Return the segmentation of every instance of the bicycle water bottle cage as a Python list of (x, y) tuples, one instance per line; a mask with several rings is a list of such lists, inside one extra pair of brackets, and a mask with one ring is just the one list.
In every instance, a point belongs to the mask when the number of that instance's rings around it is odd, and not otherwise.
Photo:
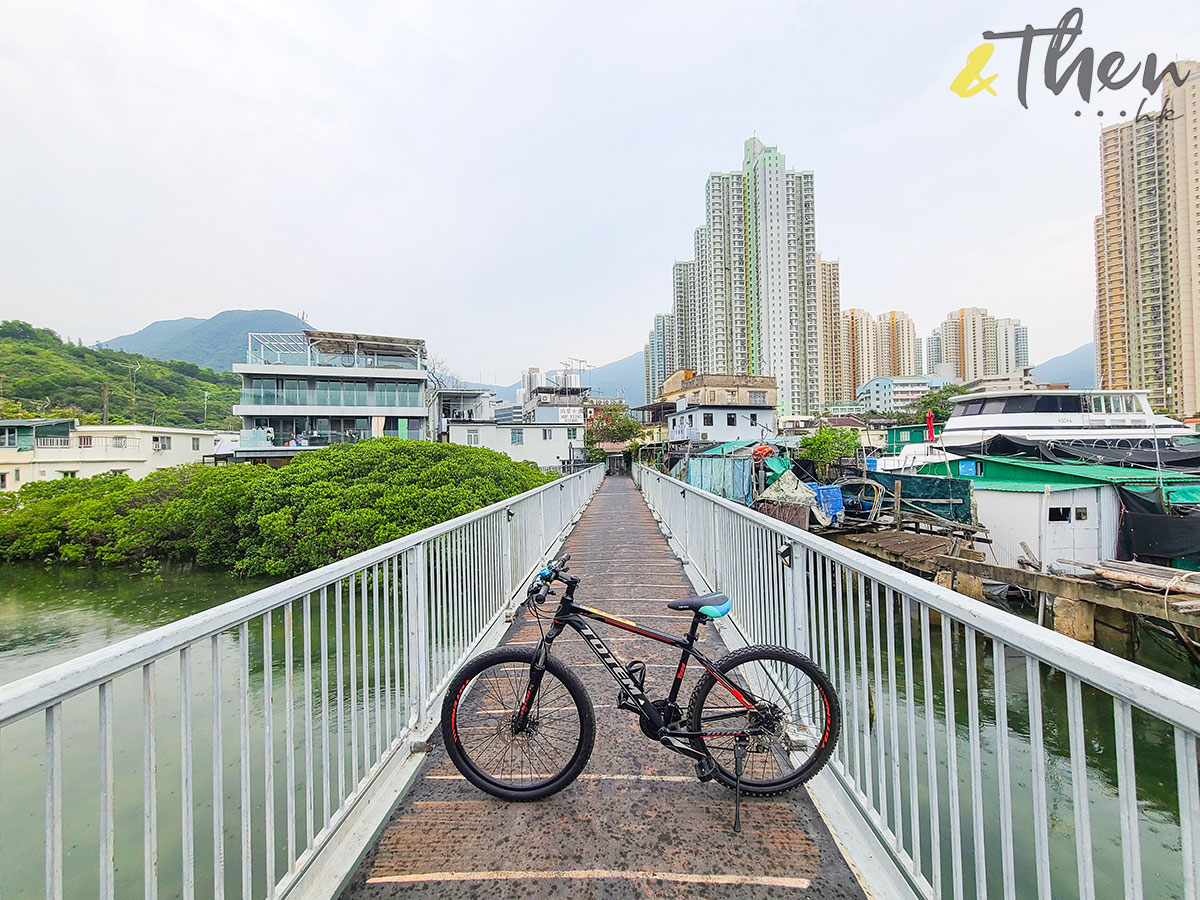
[[(645, 662), (638, 660), (634, 660), (627, 664), (626, 669), (630, 678), (639, 689), (644, 691), (644, 685), (646, 669)], [(617, 705), (619, 709), (640, 713), (642, 711), (625, 690), (618, 690)]]

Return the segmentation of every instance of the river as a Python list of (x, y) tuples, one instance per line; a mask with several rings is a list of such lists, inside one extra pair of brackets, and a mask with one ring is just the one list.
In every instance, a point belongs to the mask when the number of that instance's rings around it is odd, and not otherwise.
[[(168, 571), (156, 577), (121, 572), (9, 565), (0, 567), (0, 684), (13, 680), (242, 595), (267, 584), (204, 571)], [(0, 896), (40, 896), (43, 890), (45, 735), (42, 717), (34, 716), (4, 728), (0, 742)], [(1181, 897), (1174, 760), (1169, 729), (1135, 713), (1143, 858), (1147, 897)], [(96, 728), (75, 726), (64, 734), (64, 868), (66, 896), (95, 896), (97, 880), (95, 787), (98, 775)], [(116, 685), (117, 780), (117, 897), (142, 895), (142, 709), (136, 676)], [(1094, 757), (1089, 775), (1099, 897), (1122, 896), (1116, 787), (1111, 704), (1085, 688), (1087, 738)], [(178, 667), (160, 663), (158, 675), (158, 804), (159, 896), (178, 896), (180, 886), (172, 880), (179, 867), (178, 708), (168, 701), (178, 695)], [(1055, 897), (1073, 896), (1074, 849), (1070, 808), (1065, 691), (1061, 675), (1046, 669), (1043, 675), (1050, 810), (1056, 872)], [(1009, 672), (1019, 895), (1033, 889), (1032, 838), (1025, 824), (1030, 816), (1028, 723), (1023, 714), (1024, 666)], [(1136, 646), (1100, 631), (1101, 646), (1132, 655), (1137, 662), (1191, 684), (1200, 683), (1200, 673), (1171, 642), (1145, 631)], [(226, 788), (227, 895), (239, 894), (237, 774), (232, 767)], [(196, 826), (197, 896), (211, 895), (213, 846), (210, 809), (198, 800)], [(987, 797), (995, 797), (994, 711), (989, 697), (982, 697), (982, 750)], [(962, 768), (966, 760), (966, 699), (960, 647), (956, 646), (958, 741)], [(241, 650), (234, 633), (221, 636), (220, 651), (227, 673), (236, 671)], [(196, 747), (205, 747), (210, 735), (203, 727), (211, 710), (202, 691), (196, 699)], [(255, 895), (263, 894), (265, 835), (254, 834)], [(208, 761), (201, 752), (195, 763), (197, 798), (211, 792)], [(251, 760), (255, 785), (263, 781), (263, 750), (257, 730)], [(999, 854), (988, 842), (988, 886), (999, 883)], [(227, 764), (236, 767), (235, 720), (226, 724)], [(980, 686), (991, 684), (992, 657), (980, 647)], [(280, 815), (274, 842), (282, 868), (287, 843)], [(970, 835), (969, 786), (963, 783), (963, 835)], [(262, 655), (251, 655), (252, 683), (262, 686)], [(284, 673), (278, 657), (272, 667), (272, 683), (280, 684)], [(252, 712), (261, 713), (261, 689), (250, 700)], [(194, 684), (204, 684), (203, 660), (198, 660)], [(948, 814), (942, 812), (942, 828), (949, 841)], [(996, 816), (995, 803), (987, 802), (987, 817)], [(73, 720), (95, 719), (93, 709)], [(274, 636), (278, 656), (283, 632)], [(942, 702), (935, 703), (941, 729)], [(252, 630), (251, 647), (262, 647)], [(966, 895), (973, 894), (969, 871)]]

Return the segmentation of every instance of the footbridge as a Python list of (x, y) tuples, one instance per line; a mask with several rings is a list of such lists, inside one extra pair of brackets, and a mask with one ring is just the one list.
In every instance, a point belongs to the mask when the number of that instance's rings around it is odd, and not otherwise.
[[(800, 897), (1174, 897), (1197, 900), (1200, 883), (1200, 691), (647, 469), (607, 480), (598, 466), (0, 688), (0, 809), (20, 811), (0, 818), (0, 897), (354, 898), (404, 896)], [(582, 675), (596, 708), (598, 738), (589, 766), (571, 787), (540, 803), (506, 804), (474, 790), (450, 764), (436, 732), (448, 680), (465, 660), (494, 645), (537, 641), (537, 625), (518, 613), (525, 585), (544, 560), (566, 547), (583, 601), (664, 630), (683, 630), (688, 616), (666, 608), (669, 600), (712, 589), (730, 595), (734, 611), (704, 638), (710, 656), (750, 643), (782, 644), (809, 654), (831, 675), (843, 708), (843, 736), (828, 767), (798, 792), (743, 804), (743, 833), (732, 834), (732, 794), (714, 783), (700, 783), (687, 760), (645, 740), (630, 714), (616, 708), (616, 687), (573, 635), (554, 647)], [(656, 645), (624, 632), (612, 638), (615, 652), (647, 662), (647, 685), (663, 683), (675, 666)], [(11, 784), (2, 777), (6, 753), (34, 753), (42, 776), (35, 784)]]

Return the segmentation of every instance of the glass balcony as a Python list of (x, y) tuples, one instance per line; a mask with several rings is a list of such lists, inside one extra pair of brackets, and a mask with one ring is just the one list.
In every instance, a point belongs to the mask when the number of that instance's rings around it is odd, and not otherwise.
[(420, 385), (388, 384), (369, 389), (365, 386), (329, 385), (319, 385), (315, 388), (287, 388), (281, 389), (259, 388), (242, 389), (239, 404), (263, 406), (322, 406), (386, 408), (424, 406), (425, 400)]

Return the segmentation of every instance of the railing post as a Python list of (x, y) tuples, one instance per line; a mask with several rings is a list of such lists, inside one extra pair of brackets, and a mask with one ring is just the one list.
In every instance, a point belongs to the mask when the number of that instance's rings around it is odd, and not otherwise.
[(429, 643), (427, 543), (422, 543), (408, 551), (411, 555), (404, 600), (407, 637), (405, 644), (406, 669), (405, 694), (411, 692), (416, 708), (410, 706), (409, 719), (410, 727), (419, 728), (424, 725), (427, 715), (427, 705), (429, 686)]
[(808, 655), (807, 638), (808, 632), (806, 592), (807, 580), (807, 554), (804, 547), (795, 542), (789, 542), (790, 568), (784, 580), (785, 586), (785, 632), (789, 638), (791, 648)]
[(506, 508), (502, 517), (501, 538), (502, 566), (502, 588), (505, 607), (507, 607), (512, 597), (513, 589), (512, 542), (512, 523), (514, 514), (510, 508)]

